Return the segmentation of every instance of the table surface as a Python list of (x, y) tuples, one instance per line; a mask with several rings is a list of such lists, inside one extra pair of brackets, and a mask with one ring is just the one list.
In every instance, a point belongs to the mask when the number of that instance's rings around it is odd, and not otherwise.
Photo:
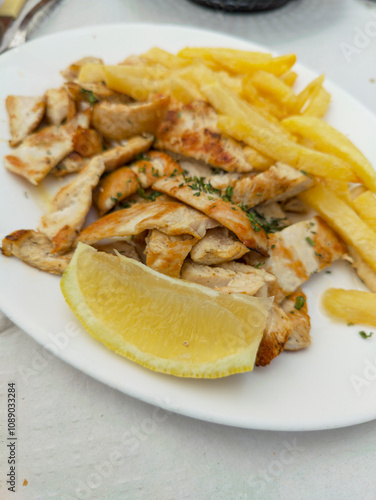
[[(43, 348), (0, 313), (0, 498), (35, 499), (153, 499), (158, 500), (193, 499), (313, 499), (332, 500), (353, 499), (374, 500), (376, 496), (376, 421), (348, 428), (317, 432), (291, 433), (247, 430), (212, 424), (169, 413), (129, 397), (100, 383), (45, 352)], [(376, 114), (376, 3), (365, 0), (295, 0), (280, 10), (256, 15), (227, 14), (211, 11), (184, 0), (65, 0), (49, 19), (33, 34), (34, 38), (72, 28), (119, 22), (144, 22), (178, 24), (204, 28), (234, 35), (269, 47), (281, 53), (296, 52), (299, 62), (326, 76), (349, 92)], [(9, 381), (17, 382), (17, 494), (8, 493), (6, 483), (9, 466), (6, 462), (6, 390)], [(37, 0), (28, 0), (26, 10), (34, 5)]]

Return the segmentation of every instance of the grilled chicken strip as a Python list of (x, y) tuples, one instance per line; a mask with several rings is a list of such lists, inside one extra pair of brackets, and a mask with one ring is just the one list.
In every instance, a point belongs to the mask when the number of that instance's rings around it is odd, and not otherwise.
[(95, 130), (78, 127), (74, 134), (72, 139), (73, 143), (74, 151), (84, 157), (91, 157), (102, 152), (103, 148), (102, 138), (100, 136)]
[(69, 174), (78, 172), (82, 170), (84, 166), (88, 163), (88, 159), (83, 157), (75, 152), (73, 152), (68, 155), (58, 164), (52, 169), (50, 173), (56, 177), (61, 177)]
[(106, 139), (119, 141), (145, 132), (155, 134), (158, 126), (167, 111), (169, 101), (169, 97), (162, 96), (152, 101), (132, 104), (118, 104), (104, 101), (93, 105), (92, 124)]
[(76, 102), (85, 101), (89, 102), (91, 105), (99, 101), (105, 100), (105, 101), (123, 104), (131, 102), (131, 98), (125, 94), (121, 94), (110, 89), (102, 82), (96, 83), (83, 83), (67, 82), (65, 84), (65, 88), (71, 99)]
[(139, 255), (134, 245), (126, 241), (113, 241), (113, 242), (106, 244), (93, 245), (97, 250), (115, 255), (118, 253), (129, 258), (142, 262)]
[(42, 217), (41, 222), (38, 229), (52, 240), (54, 253), (67, 251), (73, 245), (89, 211), (92, 204), (92, 191), (98, 182), (105, 169), (105, 165), (102, 158), (99, 156), (92, 159), (77, 176), (74, 180), (59, 191), (52, 202), (52, 212)]
[[(269, 235), (270, 255), (262, 268), (277, 277), (276, 287), (272, 294), (276, 296), (277, 303), (281, 302), (284, 298), (292, 293), (307, 280), (312, 274), (320, 271), (335, 261), (344, 257), (346, 250), (345, 245), (320, 217), (316, 216), (311, 219), (293, 224), (279, 232)], [(247, 254), (243, 257), (247, 260)]]
[(241, 293), (249, 295), (267, 296), (267, 291), (270, 285), (275, 281), (275, 277), (264, 271), (253, 267), (236, 263), (222, 264), (214, 267), (189, 262), (185, 262), (181, 271), (181, 278), (188, 281), (200, 284), (225, 293)]
[(228, 137), (224, 137), (217, 127), (217, 113), (207, 102), (199, 101), (184, 105), (175, 101), (170, 106), (164, 120), (157, 129), (156, 136), (155, 148), (174, 153), (203, 162), (213, 167), (218, 167), (230, 172), (249, 172), (253, 170), (244, 153), (241, 144)]
[(34, 185), (38, 185), (41, 180), (65, 157), (73, 151), (73, 136), (78, 127), (87, 128), (89, 125), (89, 112), (78, 113), (78, 115), (65, 125), (61, 126), (50, 126), (27, 137), (17, 149), (12, 154), (5, 157), (5, 167), (9, 170), (19, 175), (24, 177)]
[(240, 258), (250, 250), (237, 239), (235, 235), (226, 228), (222, 227), (219, 227), (208, 230), (205, 236), (194, 245), (190, 253), (192, 261), (199, 264), (212, 265), (218, 264), (235, 260)]
[(210, 191), (210, 187), (201, 186), (201, 191), (199, 183), (188, 181), (182, 176), (177, 176), (173, 177), (166, 177), (157, 181), (152, 188), (176, 198), (204, 213), (208, 216), (216, 220), (235, 234), (247, 247), (256, 251), (263, 255), (268, 255), (268, 243), (266, 233), (255, 223), (252, 224), (246, 213), (238, 207), (224, 200), (214, 193)]
[(41, 121), (44, 115), (46, 105), (44, 97), (33, 97), (15, 96), (11, 95), (6, 98), (5, 103), (9, 118), (9, 123), (11, 135), (10, 146), (14, 147), (21, 143), (21, 141), (37, 127)]
[(5, 237), (2, 241), (2, 253), (7, 256), (13, 255), (29, 265), (53, 274), (62, 274), (68, 265), (74, 253), (72, 252), (62, 255), (57, 255), (53, 253), (53, 245), (50, 239), (42, 233), (32, 230), (18, 230)]
[(141, 189), (147, 189), (159, 178), (177, 172), (181, 172), (182, 170), (178, 163), (173, 160), (169, 155), (158, 151), (149, 151), (144, 159), (139, 160), (129, 167), (120, 167), (102, 178), (94, 195), (94, 199), (101, 215), (112, 209), (118, 202), (123, 200), (139, 190), (141, 185)]
[(146, 265), (157, 271), (172, 277), (178, 278), (185, 259), (196, 242), (197, 239), (188, 234), (184, 235), (168, 235), (156, 229), (150, 231), (146, 240), (147, 245), (145, 250), (146, 258)]
[(169, 235), (176, 235), (189, 234), (196, 238), (202, 238), (208, 229), (218, 226), (218, 223), (198, 211), (178, 202), (169, 200), (158, 200), (151, 203), (138, 203), (128, 208), (111, 213), (95, 222), (83, 230), (78, 239), (83, 242), (88, 244), (92, 244), (108, 238), (136, 235), (146, 230), (157, 229)]
[(237, 182), (233, 190), (232, 199), (235, 203), (241, 203), (247, 207), (250, 208), (268, 201), (279, 201), (293, 197), (299, 193), (308, 189), (316, 183), (312, 178), (289, 166), (278, 162), (276, 165), (253, 177), (245, 177)]
[(293, 330), (293, 326), (290, 320), (282, 309), (276, 304), (274, 302), (268, 316), (267, 325), (264, 331), (262, 339), (256, 357), (256, 366), (266, 366), (283, 351), (287, 341)]
[(60, 88), (58, 89), (51, 89), (47, 90), (45, 94), (46, 104), (46, 116), (49, 123), (53, 125), (60, 125), (65, 119), (69, 120), (72, 119), (76, 112), (76, 108), (74, 102), (70, 98), (65, 88)]
[(311, 330), (310, 317), (308, 312), (306, 296), (299, 287), (297, 290), (283, 301), (281, 307), (292, 323), (293, 329), (284, 347), (284, 350), (291, 351), (296, 351), (308, 347), (311, 343), (310, 328)]

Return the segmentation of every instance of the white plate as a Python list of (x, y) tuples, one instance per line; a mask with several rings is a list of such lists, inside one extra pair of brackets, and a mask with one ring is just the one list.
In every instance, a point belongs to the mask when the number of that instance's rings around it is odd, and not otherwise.
[[(249, 428), (275, 430), (310, 430), (340, 427), (360, 423), (376, 418), (376, 348), (376, 338), (363, 340), (358, 333), (361, 328), (338, 323), (327, 318), (321, 310), (320, 295), (328, 286), (361, 287), (361, 283), (344, 263), (333, 266), (331, 274), (322, 273), (314, 277), (305, 288), (312, 320), (312, 346), (304, 351), (293, 353), (283, 353), (267, 367), (256, 369), (251, 373), (215, 380), (185, 380), (151, 372), (109, 351), (83, 331), (78, 336), (69, 336), (71, 326), (78, 323), (66, 305), (59, 288), (59, 277), (40, 272), (15, 259), (0, 256), (0, 307), (12, 320), (41, 344), (52, 350), (62, 359), (91, 376), (127, 394), (172, 411), (208, 421)], [(112, 25), (65, 32), (39, 39), (0, 57), (0, 157), (8, 153), (8, 126), (3, 99), (9, 94), (40, 95), (48, 88), (61, 85), (59, 71), (75, 60), (87, 55), (101, 56), (108, 63), (117, 63), (128, 55), (141, 53), (155, 45), (174, 52), (184, 46), (226, 46), (244, 49), (259, 50), (257, 46), (220, 34), (188, 28), (152, 25)], [(0, 190), (1, 238), (15, 229), (36, 228), (44, 206), (34, 189), (24, 180), (0, 168)], [(343, 91), (328, 83), (327, 88), (333, 95), (333, 104), (327, 119), (352, 139), (372, 161), (376, 162), (375, 117)], [(298, 66), (301, 87), (315, 76), (311, 71)]]

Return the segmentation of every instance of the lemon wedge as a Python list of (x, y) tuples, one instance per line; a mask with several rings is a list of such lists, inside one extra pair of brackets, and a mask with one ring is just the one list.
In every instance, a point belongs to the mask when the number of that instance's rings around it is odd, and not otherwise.
[(98, 252), (90, 246), (80, 243), (71, 262), (61, 279), (61, 289), (70, 308), (91, 335), (112, 350), (152, 370), (181, 377), (216, 378), (252, 370), (272, 300), (236, 294), (225, 294), (206, 287), (163, 275), (129, 258)]

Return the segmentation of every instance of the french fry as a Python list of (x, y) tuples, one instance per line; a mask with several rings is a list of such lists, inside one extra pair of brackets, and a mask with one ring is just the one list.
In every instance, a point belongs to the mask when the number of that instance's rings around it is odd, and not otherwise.
[(177, 69), (185, 67), (191, 63), (188, 60), (181, 58), (166, 51), (157, 47), (153, 47), (153, 48), (146, 52), (141, 57), (155, 64), (160, 64), (170, 69)]
[(271, 101), (264, 96), (260, 96), (253, 84), (251, 75), (246, 75), (242, 81), (242, 92), (238, 95), (248, 102), (254, 105), (263, 110), (264, 115), (266, 112), (269, 121), (275, 121), (276, 118), (279, 121), (286, 116), (285, 112), (274, 102)]
[(298, 94), (297, 99), (297, 113), (301, 111), (311, 98), (318, 92), (322, 85), (325, 79), (325, 75), (321, 75), (312, 81)]
[(352, 204), (354, 208), (360, 217), (376, 232), (376, 199), (375, 194), (369, 191), (366, 191), (354, 199), (353, 198)]
[(221, 116), (218, 120), (218, 126), (221, 131), (233, 137), (238, 140), (243, 141), (263, 154), (269, 156), (275, 160), (284, 162), (311, 175), (322, 177), (327, 177), (342, 180), (349, 182), (357, 182), (357, 178), (348, 165), (340, 159), (317, 151), (311, 150), (293, 142), (267, 128), (261, 128), (252, 122), (227, 116)]
[(324, 121), (316, 117), (300, 116), (293, 116), (282, 121), (282, 125), (288, 130), (305, 138), (308, 138), (314, 142), (316, 149), (334, 155), (348, 163), (357, 175), (369, 189), (376, 192), (376, 173), (369, 161), (365, 157), (347, 137)]
[(366, 324), (376, 326), (376, 293), (354, 290), (347, 290), (335, 288), (332, 288), (325, 291), (323, 297), (323, 304), (331, 314), (340, 318), (347, 322), (355, 324)]
[(161, 66), (155, 68), (144, 66), (118, 65), (114, 66), (104, 66), (105, 80), (108, 87), (113, 90), (127, 94), (137, 101), (142, 101), (147, 100), (150, 94), (159, 91), (162, 78), (168, 74), (168, 70), (162, 70)]
[(323, 180), (325, 186), (337, 195), (340, 199), (344, 201), (349, 205), (351, 206), (352, 202), (352, 200), (350, 192), (348, 183), (344, 181), (336, 179), (332, 179), (326, 178), (328, 179)]
[(298, 76), (296, 72), (292, 70), (290, 70), (283, 74), (279, 77), (281, 81), (282, 81), (287, 85), (291, 87), (295, 82)]
[(321, 119), (325, 114), (330, 104), (331, 96), (324, 88), (320, 88), (316, 94), (312, 98), (308, 105), (302, 113), (303, 115), (316, 117)]
[(297, 97), (290, 87), (273, 74), (262, 71), (256, 71), (252, 77), (252, 82), (254, 86), (260, 93), (265, 94), (271, 98), (281, 107), (283, 112), (292, 113), (296, 110), (298, 102)]
[(272, 54), (268, 53), (253, 51), (248, 51), (236, 49), (224, 48), (218, 48), (186, 47), (179, 51), (178, 55), (182, 57), (195, 58), (210, 58), (224, 56), (222, 57), (227, 57), (238, 58), (248, 60), (252, 60), (256, 59), (268, 61), (272, 59)]
[(239, 119), (250, 121), (260, 128), (270, 129), (282, 137), (289, 138), (290, 134), (283, 129), (275, 119), (273, 122), (268, 119), (268, 115), (265, 116), (262, 110), (245, 101), (225, 86), (219, 82), (214, 83), (214, 84), (202, 86), (200, 90), (218, 113), (226, 115), (230, 115)]
[(195, 85), (187, 80), (175, 75), (172, 75), (164, 79), (160, 86), (159, 91), (164, 94), (169, 95), (173, 97), (177, 100), (185, 104), (191, 103), (196, 100), (205, 100), (203, 95), (199, 91)]
[(191, 59), (200, 58), (204, 60), (213, 62), (231, 73), (240, 74), (254, 73), (255, 71), (262, 70), (272, 73), (279, 76), (289, 70), (296, 63), (296, 55), (292, 54), (276, 57), (272, 57), (271, 55), (257, 52), (250, 52), (234, 54), (223, 49), (184, 48), (178, 54), (179, 57), (187, 58)]
[(105, 81), (105, 74), (103, 65), (100, 64), (88, 63), (81, 67), (78, 78), (80, 83), (99, 83)]
[(300, 199), (315, 209), (328, 224), (331, 227), (341, 236), (346, 243), (353, 246), (368, 265), (376, 272), (376, 232), (371, 229), (356, 213), (353, 209), (329, 190), (322, 185), (318, 184), (317, 186), (299, 195)]

